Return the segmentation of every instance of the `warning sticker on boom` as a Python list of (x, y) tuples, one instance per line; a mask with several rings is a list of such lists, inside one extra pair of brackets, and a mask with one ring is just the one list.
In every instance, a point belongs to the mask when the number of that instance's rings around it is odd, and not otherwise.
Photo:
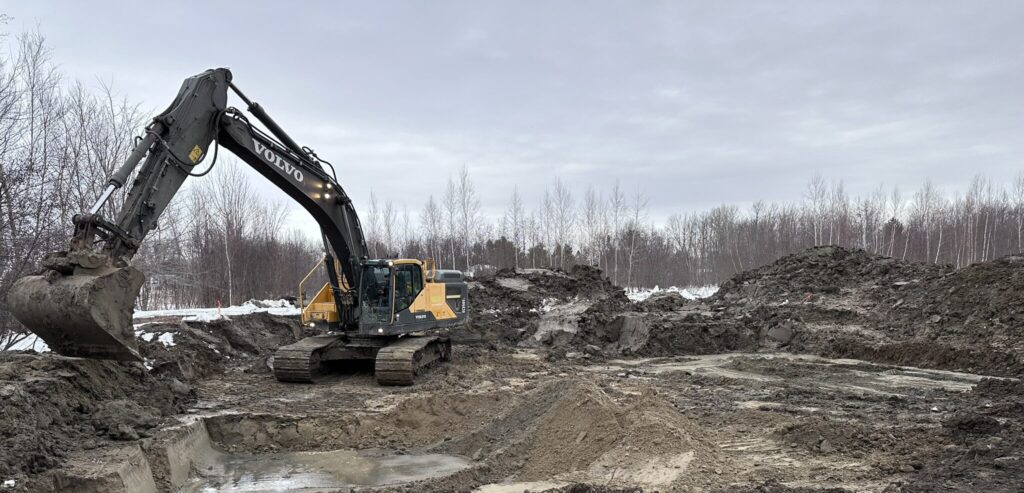
[(188, 156), (190, 160), (191, 160), (193, 164), (197, 163), (202, 156), (203, 152), (201, 148), (197, 144), (190, 152)]

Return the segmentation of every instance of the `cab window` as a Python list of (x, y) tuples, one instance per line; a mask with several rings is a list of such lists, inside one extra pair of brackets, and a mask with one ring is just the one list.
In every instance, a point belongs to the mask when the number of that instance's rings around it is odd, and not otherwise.
[(416, 297), (423, 288), (423, 281), (422, 272), (419, 265), (411, 264), (397, 266), (395, 269), (395, 311), (396, 313), (409, 308)]
[(390, 322), (391, 313), (390, 292), (390, 278), (391, 272), (388, 267), (369, 265), (364, 267), (361, 286), (363, 306), (362, 319), (367, 322)]

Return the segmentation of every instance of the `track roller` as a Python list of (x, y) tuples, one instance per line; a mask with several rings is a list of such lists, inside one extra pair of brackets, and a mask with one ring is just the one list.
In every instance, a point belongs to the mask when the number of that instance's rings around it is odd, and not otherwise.
[(326, 348), (341, 341), (341, 336), (335, 335), (311, 336), (292, 344), (280, 347), (275, 353), (273, 363), (273, 368), (275, 376), (279, 381), (286, 382), (312, 383), (320, 368), (321, 352)]
[(381, 349), (377, 354), (375, 361), (375, 376), (378, 384), (388, 386), (403, 386), (412, 385), (417, 374), (437, 361), (449, 361), (451, 357), (451, 343), (447, 337), (429, 336), (410, 336), (401, 339)]

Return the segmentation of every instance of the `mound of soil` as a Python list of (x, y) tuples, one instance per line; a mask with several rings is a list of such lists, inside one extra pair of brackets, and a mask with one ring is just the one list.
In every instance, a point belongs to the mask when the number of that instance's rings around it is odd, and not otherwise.
[(492, 344), (538, 346), (564, 346), (574, 339), (580, 329), (605, 323), (616, 314), (628, 309), (630, 302), (622, 289), (615, 286), (596, 267), (577, 265), (568, 270), (528, 269), (501, 269), (492, 277), (470, 283), (470, 313), (473, 330), (453, 331), (452, 338), (458, 342), (487, 342)]
[(176, 379), (183, 382), (192, 382), (230, 369), (251, 372), (270, 372), (266, 360), (280, 346), (289, 344), (304, 336), (303, 328), (296, 317), (279, 316), (258, 312), (252, 314), (207, 322), (165, 322), (147, 323), (138, 325), (140, 353), (144, 356), (154, 375)]
[(572, 481), (577, 473), (590, 477), (607, 477), (609, 485), (639, 486), (663, 491), (678, 481), (685, 481), (687, 468), (705, 467), (716, 462), (717, 450), (699, 427), (690, 422), (669, 403), (652, 393), (645, 393), (629, 406), (618, 406), (602, 389), (590, 382), (570, 380), (544, 386), (519, 399), (481, 427), (441, 446), (442, 451), (473, 457), (487, 457), (500, 477), (514, 472), (516, 481), (535, 481), (553, 478)]
[(0, 353), (0, 436), (4, 437), (0, 453), (0, 478), (21, 478), (30, 474), (38, 474), (58, 466), (73, 452), (97, 448), (111, 441), (136, 439), (148, 435), (153, 428), (172, 414), (182, 411), (189, 399), (188, 393), (176, 392), (170, 382), (151, 375), (141, 364), (68, 358), (50, 354), (43, 355)]
[(675, 356), (738, 351), (784, 351), (863, 359), (877, 362), (1013, 376), (1024, 373), (1024, 271), (1024, 256), (1012, 256), (956, 270), (948, 266), (907, 262), (840, 246), (816, 247), (782, 258), (771, 264), (741, 273), (722, 285), (711, 299), (691, 301), (667, 294), (634, 304), (595, 303), (578, 317), (577, 331), (567, 340), (553, 342), (551, 346), (564, 348), (559, 356), (584, 348), (606, 355)]
[(635, 310), (643, 312), (652, 312), (680, 310), (695, 302), (687, 299), (678, 292), (674, 291), (662, 291), (653, 293), (648, 297), (642, 301), (635, 303)]
[(17, 478), (38, 474), (59, 466), (74, 452), (98, 448), (115, 441), (130, 441), (148, 437), (174, 414), (182, 412), (194, 399), (194, 391), (187, 383), (226, 371), (268, 371), (265, 360), (278, 346), (292, 342), (301, 329), (295, 318), (258, 314), (212, 322), (148, 323), (138, 326), (140, 352), (147, 359), (146, 364), (69, 358), (49, 353), (0, 353), (0, 436), (4, 436), (4, 446), (0, 448), (0, 478)]
[(893, 326), (913, 327), (920, 335), (945, 340), (1020, 349), (1024, 340), (1024, 256), (1012, 255), (989, 262), (976, 263), (956, 271), (934, 272), (913, 285), (899, 290), (883, 291), (876, 297), (886, 318), (895, 322)]
[(768, 265), (742, 272), (722, 284), (712, 299), (722, 301), (754, 301), (762, 303), (786, 301), (797, 302), (811, 294), (811, 299), (817, 294), (849, 294), (850, 290), (867, 286), (902, 285), (906, 283), (916, 283), (925, 278), (931, 278), (952, 272), (952, 268), (948, 266), (908, 262), (869, 253), (863, 250), (832, 246), (820, 246), (785, 256)]

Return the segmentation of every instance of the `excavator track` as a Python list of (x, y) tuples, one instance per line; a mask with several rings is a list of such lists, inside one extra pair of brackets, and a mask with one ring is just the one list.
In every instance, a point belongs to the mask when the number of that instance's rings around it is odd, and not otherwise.
[(449, 361), (451, 357), (451, 343), (447, 337), (431, 336), (410, 336), (401, 339), (379, 350), (375, 362), (375, 376), (378, 384), (388, 386), (405, 386), (412, 385), (417, 374), (423, 369), (438, 361)]
[(312, 383), (320, 368), (321, 352), (326, 348), (340, 341), (343, 336), (335, 335), (321, 335), (308, 337), (290, 345), (280, 347), (274, 354), (273, 368), (276, 379), (283, 382), (289, 382)]

